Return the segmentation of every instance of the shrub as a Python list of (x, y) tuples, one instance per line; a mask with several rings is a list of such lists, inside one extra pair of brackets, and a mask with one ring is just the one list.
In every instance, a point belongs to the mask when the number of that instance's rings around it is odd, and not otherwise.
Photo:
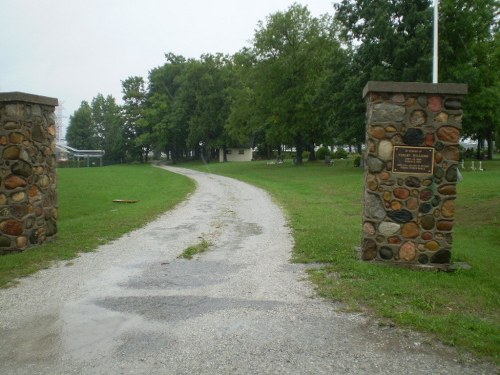
[(325, 160), (326, 155), (327, 156), (330, 156), (331, 154), (330, 150), (327, 147), (323, 146), (319, 148), (316, 153), (316, 158), (319, 160)]
[(346, 159), (348, 156), (348, 152), (341, 148), (339, 148), (333, 155), (334, 158), (337, 159)]
[(360, 167), (361, 165), (361, 156), (357, 155), (354, 160), (354, 167)]

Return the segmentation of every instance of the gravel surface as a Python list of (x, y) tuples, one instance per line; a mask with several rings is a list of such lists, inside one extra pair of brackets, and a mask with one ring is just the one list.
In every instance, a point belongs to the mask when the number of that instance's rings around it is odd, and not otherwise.
[[(283, 213), (262, 190), (232, 179), (178, 168), (165, 168), (192, 177), (197, 183), (197, 190), (186, 201), (148, 225), (71, 262), (63, 262), (22, 281), (17, 287), (0, 291), (0, 374), (493, 374), (498, 370), (491, 364), (474, 362), (446, 347), (415, 333), (378, 325), (366, 315), (339, 312), (340, 306), (315, 297), (313, 287), (306, 279), (305, 266), (289, 264), (293, 240)], [(185, 248), (200, 243), (203, 239), (211, 243), (209, 250), (189, 260), (178, 258)]]

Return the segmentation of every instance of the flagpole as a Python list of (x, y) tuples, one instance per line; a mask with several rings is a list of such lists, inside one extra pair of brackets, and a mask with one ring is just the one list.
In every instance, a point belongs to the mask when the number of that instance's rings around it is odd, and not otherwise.
[(434, 16), (433, 39), (433, 63), (432, 82), (436, 84), (437, 82), (438, 84), (438, 27), (439, 17), (438, 12), (439, 0), (434, 0)]

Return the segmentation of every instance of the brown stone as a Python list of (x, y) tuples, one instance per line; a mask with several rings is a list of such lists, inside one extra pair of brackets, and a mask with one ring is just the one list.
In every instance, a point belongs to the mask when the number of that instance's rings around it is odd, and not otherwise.
[(413, 111), (410, 117), (410, 121), (411, 125), (415, 126), (419, 126), (425, 124), (427, 119), (427, 117), (424, 111), (420, 110), (417, 110)]
[(48, 132), (51, 136), (55, 136), (56, 134), (56, 129), (55, 125), (52, 125), (48, 127)]
[(453, 221), (443, 220), (441, 220), (437, 222), (437, 226), (436, 226), (439, 231), (448, 231), (452, 230), (453, 226)]
[(25, 192), (21, 191), (22, 192), (17, 192), (12, 195), (12, 200), (15, 202), (21, 202), (25, 200), (26, 196)]
[(443, 126), (438, 129), (437, 134), (438, 138), (442, 141), (447, 142), (458, 143), (460, 138), (460, 132), (457, 128), (450, 126)]
[(385, 171), (384, 170), (381, 174), (380, 172), (380, 179), (384, 181), (388, 180), (391, 176), (389, 172)]
[(375, 241), (368, 239), (367, 241), (366, 239), (363, 245), (362, 256), (363, 261), (364, 260), (373, 260), (377, 255), (377, 246), (375, 242)]
[(429, 96), (428, 99), (428, 109), (433, 112), (440, 112), (442, 108), (442, 98), (439, 96)]
[(399, 256), (400, 260), (407, 261), (412, 261), (415, 259), (416, 255), (416, 244), (412, 242), (409, 241), (402, 244), (399, 250)]
[(396, 132), (397, 130), (395, 126), (391, 125), (390, 125), (386, 127), (386, 132)]
[(443, 217), (448, 218), (453, 218), (455, 214), (455, 201), (453, 200), (447, 200), (443, 202), (441, 209), (441, 213)]
[(410, 197), (406, 202), (406, 207), (410, 210), (416, 210), (419, 206), (418, 199), (414, 198), (415, 197)]
[(15, 220), (6, 220), (0, 223), (0, 230), (4, 233), (10, 235), (18, 236), (22, 234), (23, 232), (23, 226), (22, 222)]
[(30, 187), (29, 192), (29, 197), (32, 198), (39, 197), (40, 195), (40, 190), (34, 185)]
[(442, 153), (437, 151), (436, 153), (435, 151), (434, 159), (436, 163), (441, 163), (443, 159), (443, 157)]
[(422, 239), (427, 241), (432, 239), (433, 238), (433, 234), (430, 232), (424, 232), (424, 234), (423, 232), (421, 236), (422, 238)]
[(399, 244), (401, 243), (401, 239), (398, 237), (396, 236), (392, 236), (387, 238), (387, 242), (391, 244)]
[(14, 144), (21, 144), (24, 139), (24, 138), (23, 134), (16, 132), (12, 133), (11, 132), (9, 139), (10, 137), (10, 142)]
[(429, 186), (433, 184), (433, 180), (431, 179), (425, 179), (422, 181), (422, 185), (425, 186)]
[(385, 191), (383, 195), (383, 199), (386, 201), (390, 201), (392, 197), (392, 195), (390, 191)]
[(3, 159), (8, 160), (15, 160), (19, 158), (20, 153), (20, 149), (16, 146), (9, 146), (4, 149), (2, 155)]
[(27, 246), (28, 241), (27, 237), (23, 236), (21, 236), (16, 238), (16, 246), (21, 249)]
[(440, 247), (439, 243), (435, 241), (430, 241), (426, 243), (425, 246), (426, 249), (432, 251), (437, 251)]
[(429, 189), (425, 189), (420, 192), (420, 197), (421, 201), (425, 201), (424, 202), (428, 201), (432, 198), (433, 194), (433, 192)]
[(403, 145), (404, 143), (403, 137), (401, 135), (397, 134), (391, 138), (391, 143), (392, 141), (393, 145)]
[(428, 146), (433, 146), (435, 141), (435, 138), (433, 133), (427, 133), (425, 136), (425, 145)]
[(442, 123), (444, 123), (448, 121), (449, 115), (445, 112), (440, 112), (439, 114), (435, 116), (434, 120), (437, 122)]
[(392, 101), (396, 103), (404, 103), (405, 101), (405, 96), (402, 94), (396, 94), (392, 96)]
[(6, 145), (8, 142), (8, 140), (6, 136), (2, 135), (1, 137), (0, 135), (0, 145)]
[(3, 126), (4, 129), (7, 130), (11, 130), (18, 129), (22, 126), (17, 122), (11, 121), (7, 121)]
[(434, 228), (435, 224), (435, 219), (433, 215), (425, 215), (420, 218), (420, 224), (424, 230), (431, 230)]
[(4, 194), (0, 194), (0, 205), (6, 205), (8, 201), (7, 198), (8, 197)]
[(370, 129), (369, 133), (371, 136), (377, 139), (384, 139), (385, 137), (385, 130), (383, 127), (379, 126), (374, 126)]
[(440, 194), (445, 195), (456, 195), (456, 185), (452, 184), (448, 184), (450, 185), (444, 185), (440, 187), (439, 188), (438, 190)]
[(409, 97), (406, 102), (406, 106), (409, 107), (415, 106), (414, 105), (416, 101), (417, 100), (413, 97)]
[(414, 238), (418, 237), (419, 233), (419, 228), (417, 224), (413, 222), (408, 222), (410, 223), (407, 223), (402, 226), (401, 233), (404, 238)]
[(377, 179), (375, 175), (371, 174), (368, 174), (367, 179), (366, 178), (367, 185), (370, 190), (374, 191), (377, 189), (378, 185)]
[(393, 210), (400, 210), (402, 208), (402, 204), (398, 201), (392, 201), (390, 205), (390, 208)]
[(443, 157), (447, 160), (455, 161), (459, 161), (459, 148), (455, 146), (447, 146), (443, 151)]
[(407, 189), (403, 188), (397, 188), (395, 189), (394, 189), (393, 193), (396, 198), (404, 200), (405, 199), (409, 197), (410, 193), (411, 192)]
[(27, 183), (26, 180), (18, 176), (12, 175), (6, 179), (4, 184), (7, 189), (15, 189), (21, 187), (26, 187)]
[(375, 228), (373, 224), (374, 223), (369, 222), (365, 222), (363, 225), (363, 231), (365, 235), (369, 235), (370, 236), (374, 235), (376, 231), (375, 232)]
[(370, 138), (367, 143), (369, 152), (371, 153), (375, 153), (376, 151), (376, 145)]

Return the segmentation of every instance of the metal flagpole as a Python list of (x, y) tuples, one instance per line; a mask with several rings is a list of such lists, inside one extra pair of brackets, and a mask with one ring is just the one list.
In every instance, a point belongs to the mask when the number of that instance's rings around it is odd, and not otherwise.
[(434, 16), (433, 39), (433, 69), (432, 78), (434, 84), (438, 83), (438, 27), (439, 17), (438, 12), (439, 0), (434, 0)]

